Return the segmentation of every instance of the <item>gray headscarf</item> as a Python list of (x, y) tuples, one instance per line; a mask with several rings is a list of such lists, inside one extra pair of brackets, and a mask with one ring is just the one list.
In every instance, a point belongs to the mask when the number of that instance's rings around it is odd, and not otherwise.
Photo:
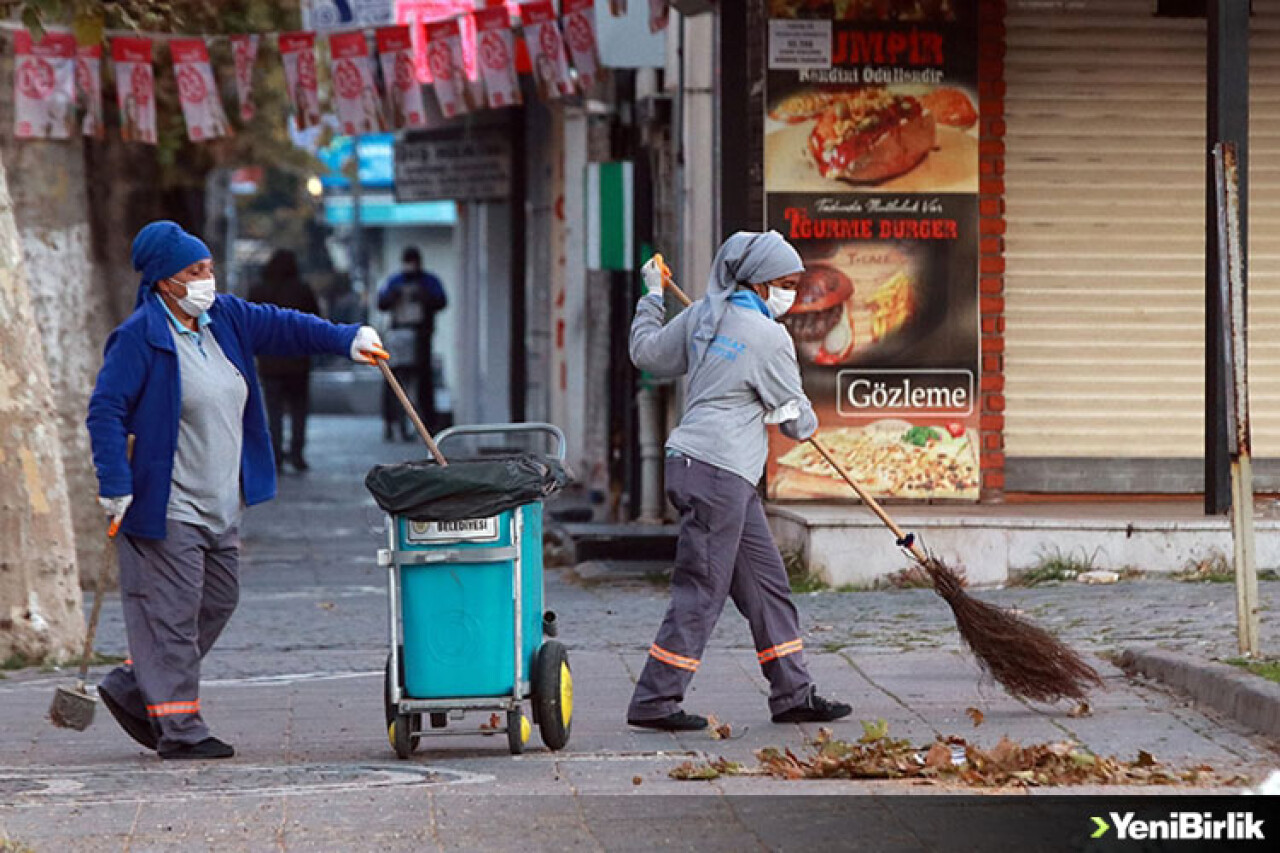
[(691, 369), (700, 364), (709, 344), (715, 337), (731, 297), (740, 284), (759, 284), (803, 271), (804, 267), (800, 254), (777, 232), (772, 230), (767, 232), (737, 232), (724, 242), (713, 261), (706, 296), (692, 309), (699, 313), (692, 319), (693, 325)]

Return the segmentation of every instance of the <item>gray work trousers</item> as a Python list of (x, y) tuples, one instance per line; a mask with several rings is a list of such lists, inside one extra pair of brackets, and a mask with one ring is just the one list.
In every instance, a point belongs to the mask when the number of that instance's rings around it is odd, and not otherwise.
[(199, 682), (201, 662), (225, 627), (238, 602), (239, 527), (233, 527), (220, 535), (195, 525), (169, 520), (164, 541), (122, 536), (118, 540), (121, 594), (131, 661), (109, 673), (99, 686), (129, 713), (150, 723), (158, 735), (159, 750), (200, 742), (211, 735), (200, 713)]
[(680, 514), (680, 530), (672, 579), (670, 604), (635, 689), (628, 712), (629, 720), (654, 720), (677, 712), (728, 596), (749, 622), (760, 666), (771, 687), (769, 705), (774, 715), (806, 702), (812, 683), (804, 663), (798, 614), (791, 600), (788, 578), (755, 487), (739, 475), (683, 456), (668, 456), (665, 468), (667, 496)]

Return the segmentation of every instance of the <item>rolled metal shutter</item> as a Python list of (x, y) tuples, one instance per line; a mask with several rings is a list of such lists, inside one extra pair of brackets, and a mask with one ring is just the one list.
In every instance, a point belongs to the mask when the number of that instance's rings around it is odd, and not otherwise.
[[(1205, 20), (1157, 18), (1152, 0), (1088, 0), (1068, 2), (1009, 0), (1007, 24), (1006, 95), (1006, 428), (1007, 488), (1012, 491), (1199, 491), (1203, 485), (1204, 225), (1206, 35)], [(1260, 456), (1280, 456), (1280, 113), (1280, 0), (1255, 0), (1251, 49), (1250, 232), (1250, 332), (1255, 451)]]

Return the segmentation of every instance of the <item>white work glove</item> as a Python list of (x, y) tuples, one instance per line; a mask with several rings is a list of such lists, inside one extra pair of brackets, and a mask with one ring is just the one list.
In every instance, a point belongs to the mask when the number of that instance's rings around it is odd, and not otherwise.
[(116, 522), (123, 518), (133, 500), (133, 496), (131, 494), (115, 497), (109, 497), (99, 496), (97, 500), (106, 513), (107, 517), (110, 522)]
[(801, 413), (798, 401), (791, 400), (781, 406), (766, 413), (764, 417), (764, 423), (769, 424), (779, 424), (798, 419)]
[(353, 341), (350, 352), (350, 358), (356, 362), (366, 364), (376, 364), (378, 360), (385, 360), (389, 357), (376, 330), (369, 326), (361, 326)]
[(662, 270), (655, 255), (643, 265), (640, 272), (645, 291), (645, 296), (655, 295), (660, 298), (663, 296), (664, 278)]

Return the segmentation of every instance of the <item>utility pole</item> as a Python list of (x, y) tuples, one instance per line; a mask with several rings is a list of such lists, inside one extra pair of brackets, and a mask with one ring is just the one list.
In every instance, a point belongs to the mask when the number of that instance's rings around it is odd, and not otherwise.
[(1239, 231), (1239, 219), (1242, 213), (1238, 191), (1239, 175), (1235, 146), (1229, 142), (1214, 147), (1214, 175), (1217, 204), (1217, 231), (1220, 250), (1220, 260), (1216, 285), (1221, 315), (1227, 319), (1228, 333), (1222, 343), (1230, 371), (1230, 381), (1225, 390), (1229, 425), (1228, 442), (1232, 494), (1231, 519), (1237, 612), (1238, 649), (1244, 656), (1257, 657), (1260, 651), (1258, 585), (1253, 511), (1254, 499), (1251, 463), (1251, 433), (1248, 395), (1246, 282), (1243, 271), (1244, 249)]
[(1249, 0), (1210, 0), (1206, 9), (1208, 41), (1206, 172), (1205, 365), (1205, 470), (1204, 505), (1206, 515), (1221, 515), (1231, 507), (1231, 490), (1229, 438), (1231, 432), (1227, 389), (1232, 380), (1226, 347), (1228, 319), (1223, 313), (1224, 302), (1219, 291), (1219, 265), (1228, 248), (1219, 244), (1217, 196), (1213, 152), (1220, 143), (1234, 144), (1238, 173), (1239, 210), (1240, 276), (1247, 281), (1248, 203)]

